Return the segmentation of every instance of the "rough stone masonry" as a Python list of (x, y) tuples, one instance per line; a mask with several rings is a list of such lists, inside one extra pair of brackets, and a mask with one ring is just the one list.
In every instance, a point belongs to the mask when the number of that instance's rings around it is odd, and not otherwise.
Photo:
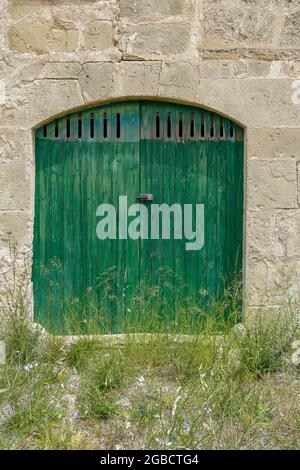
[(296, 291), (299, 285), (300, 269), (300, 0), (0, 0), (0, 255), (6, 258), (8, 234), (12, 233), (22, 248), (30, 250), (32, 246), (34, 206), (34, 128), (44, 122), (72, 110), (117, 98), (136, 97), (169, 99), (214, 109), (246, 127), (245, 159), (246, 173), (244, 281), (248, 301), (253, 305), (276, 306), (280, 301), (280, 294), (274, 294), (273, 287), (285, 270), (290, 275), (292, 288)]

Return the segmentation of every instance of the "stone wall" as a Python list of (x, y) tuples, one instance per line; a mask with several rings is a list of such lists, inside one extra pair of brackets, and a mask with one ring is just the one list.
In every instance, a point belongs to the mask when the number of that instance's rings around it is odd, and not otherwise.
[(113, 99), (135, 97), (170, 99), (215, 109), (246, 127), (245, 274), (245, 285), (249, 300), (254, 305), (278, 304), (279, 296), (266, 294), (266, 290), (272, 287), (283, 269), (296, 273), (292, 283), (295, 290), (300, 274), (300, 0), (0, 0), (0, 254), (5, 255), (9, 231), (17, 238), (21, 247), (31, 249), (33, 232), (34, 168), (34, 150), (33, 129), (38, 125), (70, 110)]

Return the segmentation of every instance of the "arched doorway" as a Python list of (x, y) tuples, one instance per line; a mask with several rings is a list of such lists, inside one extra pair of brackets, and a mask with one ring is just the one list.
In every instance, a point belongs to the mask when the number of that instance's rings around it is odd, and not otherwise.
[(201, 293), (211, 297), (220, 296), (225, 286), (241, 273), (243, 244), (243, 161), (244, 133), (242, 128), (220, 115), (198, 108), (165, 102), (143, 101), (125, 101), (105, 105), (64, 116), (36, 130), (36, 165), (33, 281), (34, 287), (35, 320), (53, 328), (57, 332), (63, 332), (64, 316), (68, 315), (70, 305), (87, 298), (87, 293), (92, 293), (93, 305), (85, 308), (95, 311), (102, 303), (105, 289), (109, 289), (103, 312), (107, 319), (107, 332), (121, 332), (121, 316), (128, 311), (128, 300), (143, 286), (163, 285), (162, 296), (165, 303), (174, 313), (181, 301), (190, 297), (201, 298)]

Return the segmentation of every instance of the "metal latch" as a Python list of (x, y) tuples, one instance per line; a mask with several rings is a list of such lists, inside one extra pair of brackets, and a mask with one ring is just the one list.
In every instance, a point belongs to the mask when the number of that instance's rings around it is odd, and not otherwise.
[(135, 198), (138, 200), (141, 201), (153, 201), (153, 194), (141, 194)]

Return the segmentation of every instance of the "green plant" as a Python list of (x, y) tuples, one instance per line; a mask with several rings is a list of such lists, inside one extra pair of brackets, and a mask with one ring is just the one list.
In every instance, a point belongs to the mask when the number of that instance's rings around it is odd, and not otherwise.
[(67, 356), (68, 364), (72, 367), (74, 367), (79, 370), (83, 369), (87, 366), (92, 357), (94, 359), (96, 354), (99, 354), (100, 348), (99, 342), (100, 341), (82, 338), (70, 345), (67, 352)]
[(96, 420), (106, 420), (112, 417), (112, 415), (116, 412), (117, 408), (109, 394), (105, 393), (101, 390), (95, 384), (84, 381), (83, 384), (83, 388), (79, 396), (79, 408), (82, 417), (87, 417)]
[(156, 396), (146, 396), (142, 394), (137, 396), (134, 401), (132, 407), (131, 414), (130, 414), (133, 421), (143, 428), (148, 428), (152, 426), (157, 421), (157, 417), (159, 412), (159, 403)]
[(98, 389), (106, 391), (107, 390), (118, 389), (123, 385), (123, 381), (126, 373), (126, 369), (123, 354), (119, 351), (112, 351), (110, 354), (106, 353), (97, 363), (93, 365), (93, 370), (91, 373), (91, 375), (93, 382)]
[(287, 317), (280, 312), (276, 317), (274, 315), (271, 321), (266, 320), (259, 311), (249, 322), (242, 333), (236, 335), (236, 345), (241, 366), (246, 368), (250, 372), (259, 375), (268, 372), (274, 372), (280, 365), (283, 354), (289, 346), (294, 333), (294, 320), (292, 316)]

